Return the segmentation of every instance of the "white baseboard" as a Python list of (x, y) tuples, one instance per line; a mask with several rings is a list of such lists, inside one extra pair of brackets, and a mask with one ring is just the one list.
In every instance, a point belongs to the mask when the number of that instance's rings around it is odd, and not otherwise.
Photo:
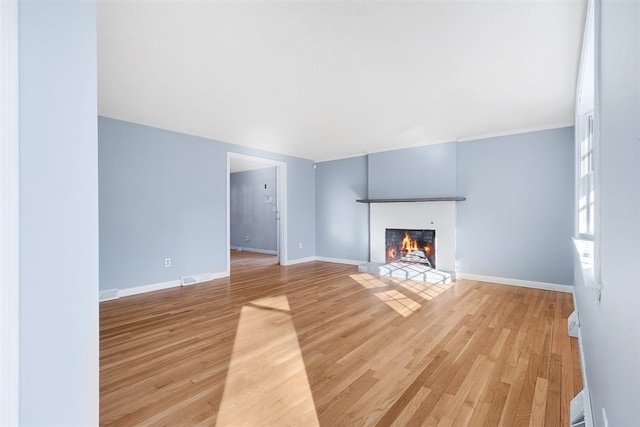
[(583, 346), (583, 342), (581, 330), (580, 319), (580, 314), (577, 297), (574, 292), (573, 298), (574, 310), (577, 315), (578, 319), (578, 346), (580, 358), (581, 366), (582, 379), (584, 388), (589, 388), (588, 378), (586, 374), (586, 366), (585, 355)]
[(586, 365), (584, 348), (582, 334), (582, 326), (580, 323), (580, 312), (578, 306), (578, 302), (575, 292), (573, 295), (574, 310), (577, 315), (578, 319), (577, 337), (581, 371), (584, 395), (585, 403), (585, 416), (588, 422), (584, 425), (590, 426), (589, 425), (593, 426), (594, 415), (592, 406), (588, 378), (586, 372)]
[(506, 285), (523, 287), (562, 292), (573, 293), (574, 289), (572, 285), (565, 285), (549, 283), (515, 279), (490, 276), (479, 275), (464, 273), (457, 273), (456, 276), (458, 279), (462, 279), (487, 282)]
[[(121, 289), (115, 289), (105, 290), (100, 292), (100, 302), (107, 301), (129, 296), (171, 288), (175, 287), (188, 286), (230, 276), (228, 271), (223, 272), (211, 273), (204, 273), (190, 276), (186, 276), (179, 279), (163, 282)], [(188, 278), (192, 280), (184, 281)]]
[(226, 272), (220, 272), (218, 273), (206, 273), (195, 275), (189, 276), (185, 276), (181, 278), (181, 286), (188, 286), (221, 278), (228, 277), (230, 273)]
[(318, 256), (314, 258), (317, 261), (327, 262), (334, 263), (352, 265), (358, 265), (362, 264), (367, 263), (367, 261), (359, 260), (341, 259), (337, 258), (323, 257)]
[(316, 260), (316, 256), (310, 256), (312, 257), (308, 257), (291, 260), (288, 260), (281, 264), (285, 266), (288, 266), (302, 263), (311, 262)]
[(111, 289), (107, 290), (101, 290), (99, 296), (99, 300), (100, 302), (113, 300), (118, 299), (118, 289)]
[(277, 255), (277, 251), (273, 250), (269, 250), (252, 248), (245, 247), (231, 246), (230, 249), (233, 250), (240, 251), (244, 251), (258, 253), (273, 255)]
[(122, 289), (118, 289), (118, 297), (124, 297), (144, 293), (176, 287), (181, 287), (181, 280), (179, 279), (174, 280), (163, 282), (145, 285)]

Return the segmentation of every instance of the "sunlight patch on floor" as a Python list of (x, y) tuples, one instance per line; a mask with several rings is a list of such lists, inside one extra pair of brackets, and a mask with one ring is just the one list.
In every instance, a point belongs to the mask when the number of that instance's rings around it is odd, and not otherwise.
[(445, 291), (453, 286), (453, 283), (446, 284), (442, 283), (435, 284), (417, 280), (411, 280), (394, 277), (385, 277), (383, 282), (379, 276), (367, 273), (351, 274), (349, 277), (365, 288), (377, 291), (373, 294), (405, 318), (422, 306), (418, 303), (398, 290), (387, 290), (381, 291), (380, 288), (385, 288), (396, 285), (418, 296), (427, 301), (431, 301)]
[(216, 425), (221, 426), (294, 425), (315, 426), (319, 425), (314, 402), (291, 314), (288, 299), (284, 295), (255, 300), (242, 307), (224, 390)]
[(371, 289), (383, 287), (387, 287), (389, 285), (381, 281), (379, 277), (368, 273), (360, 273), (356, 274), (350, 275), (350, 279), (351, 278), (367, 289)]
[(432, 300), (443, 292), (452, 287), (454, 283), (444, 284), (441, 283), (437, 284), (432, 284), (420, 281), (409, 280), (397, 278), (390, 278), (391, 281), (421, 297), (426, 300)]
[(407, 317), (421, 307), (421, 305), (403, 294), (395, 290), (388, 290), (390, 291), (377, 292), (373, 294), (404, 317)]

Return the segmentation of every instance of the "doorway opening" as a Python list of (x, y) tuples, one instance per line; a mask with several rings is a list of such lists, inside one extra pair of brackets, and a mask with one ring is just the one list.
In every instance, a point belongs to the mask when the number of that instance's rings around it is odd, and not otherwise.
[[(234, 259), (241, 255), (244, 260), (251, 254), (264, 261), (275, 254), (275, 263), (285, 265), (287, 258), (286, 230), (287, 226), (286, 213), (286, 163), (270, 159), (231, 152), (227, 152), (227, 270), (231, 275), (232, 267), (231, 251), (234, 251)], [(252, 209), (247, 213), (245, 209)]]

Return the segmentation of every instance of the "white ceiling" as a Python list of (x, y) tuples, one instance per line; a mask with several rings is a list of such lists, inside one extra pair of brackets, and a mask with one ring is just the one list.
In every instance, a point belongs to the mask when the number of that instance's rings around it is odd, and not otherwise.
[(102, 1), (98, 7), (98, 61), (99, 115), (319, 161), (424, 144), (572, 125), (574, 100), (586, 5), (585, 0), (511, 1), (347, 1), (273, 2), (177, 1)]

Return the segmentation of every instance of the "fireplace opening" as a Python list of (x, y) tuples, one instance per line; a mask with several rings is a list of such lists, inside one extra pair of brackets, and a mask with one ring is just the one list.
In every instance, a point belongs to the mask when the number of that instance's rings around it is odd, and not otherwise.
[(386, 229), (385, 234), (386, 263), (398, 262), (419, 264), (427, 266), (432, 268), (436, 268), (436, 263), (435, 230), (416, 230), (394, 229)]

